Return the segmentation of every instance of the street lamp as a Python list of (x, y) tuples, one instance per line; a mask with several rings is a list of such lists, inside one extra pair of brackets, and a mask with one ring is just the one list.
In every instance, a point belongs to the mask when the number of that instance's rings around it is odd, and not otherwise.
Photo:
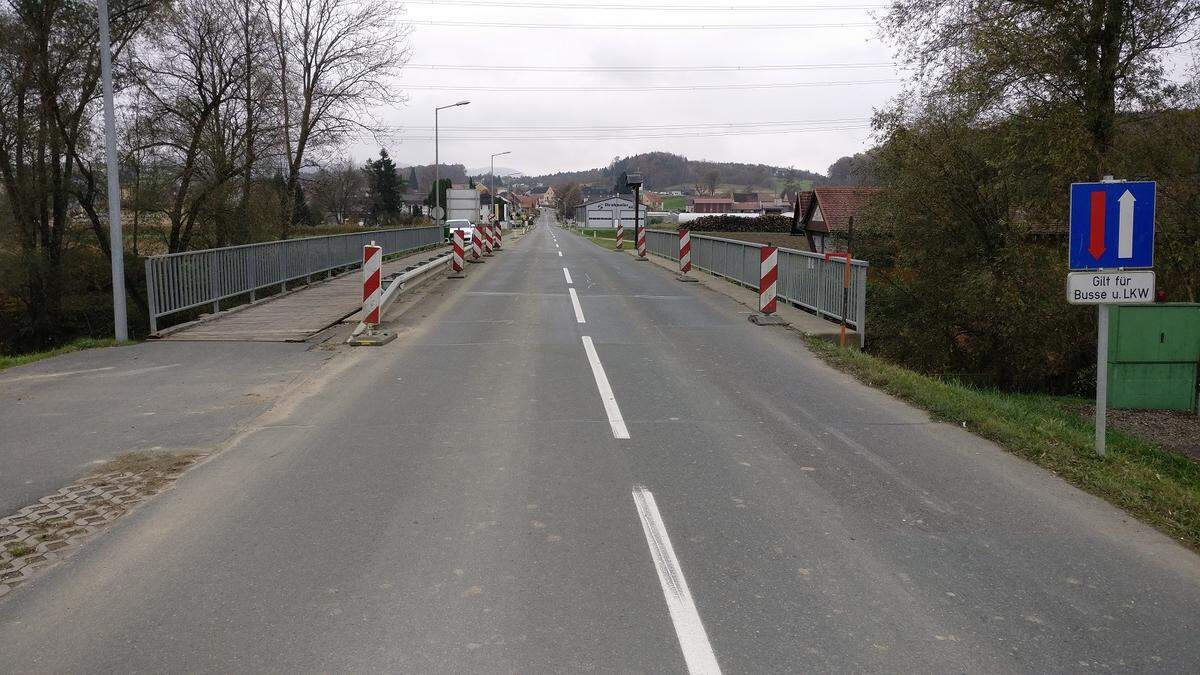
[(635, 248), (637, 252), (637, 260), (642, 261), (647, 260), (644, 243), (645, 240), (643, 232), (644, 225), (640, 222), (640, 192), (643, 182), (642, 177), (640, 173), (628, 173), (626, 180), (627, 186), (632, 188), (634, 192)]
[(471, 101), (461, 101), (456, 103), (439, 107), (435, 107), (435, 180), (434, 184), (435, 200), (435, 223), (439, 224), (444, 221), (444, 213), (439, 215), (437, 210), (441, 208), (440, 173), (440, 166), (438, 124), (438, 115), (440, 110), (450, 108), (468, 105)]
[(496, 153), (491, 155), (491, 165), (489, 177), (490, 181), (489, 192), (492, 207), (493, 219), (498, 220), (496, 196), (494, 185), (495, 181), (494, 161), (495, 157), (510, 154), (512, 151), (503, 151), (505, 152)]

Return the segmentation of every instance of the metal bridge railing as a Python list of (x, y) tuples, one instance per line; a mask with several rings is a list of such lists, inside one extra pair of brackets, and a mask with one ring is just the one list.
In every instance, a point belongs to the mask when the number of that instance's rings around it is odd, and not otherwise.
[[(779, 247), (779, 260), (777, 290), (779, 299), (834, 321), (841, 321), (845, 261), (841, 259), (826, 260), (823, 255)], [(758, 290), (760, 263), (759, 244), (704, 235), (691, 234), (692, 263), (696, 268)], [(860, 347), (865, 345), (865, 318), (867, 261), (852, 260), (847, 322), (859, 333)], [(678, 260), (679, 237), (677, 232), (647, 229), (647, 252), (673, 260)]]
[(258, 290), (277, 285), (285, 291), (287, 282), (361, 263), (363, 245), (373, 240), (389, 255), (438, 244), (443, 241), (442, 227), (427, 227), (372, 230), (356, 233), (302, 238), (154, 256), (146, 258), (145, 265), (151, 334), (157, 332), (160, 317), (210, 304), (214, 313), (220, 310), (220, 301), (246, 294), (254, 301)]

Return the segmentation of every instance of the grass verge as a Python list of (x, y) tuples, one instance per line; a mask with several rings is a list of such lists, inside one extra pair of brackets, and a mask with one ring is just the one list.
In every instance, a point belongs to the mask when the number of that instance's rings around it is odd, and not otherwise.
[(110, 338), (106, 339), (82, 338), (50, 350), (39, 352), (34, 352), (12, 356), (0, 355), (0, 371), (68, 353), (89, 349), (115, 346), (119, 344), (132, 344), (133, 341), (122, 343)]
[(837, 346), (816, 338), (805, 338), (810, 349), (824, 361), (866, 383), (930, 412), (934, 418), (958, 424), (965, 422), (968, 429), (1049, 470), (1075, 486), (1112, 503), (1191, 548), (1200, 552), (1200, 463), (1133, 436), (1111, 430), (1107, 434), (1107, 456), (1095, 457), (1093, 446), (1094, 423), (1066, 409), (1084, 402), (1078, 399), (1040, 395), (1027, 395), (975, 389), (948, 381), (920, 374), (874, 356)]

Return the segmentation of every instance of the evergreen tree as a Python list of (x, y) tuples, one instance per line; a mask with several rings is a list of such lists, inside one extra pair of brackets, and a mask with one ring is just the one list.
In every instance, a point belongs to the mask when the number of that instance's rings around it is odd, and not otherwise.
[(400, 211), (403, 184), (397, 172), (395, 164), (385, 149), (381, 149), (377, 160), (367, 162), (364, 168), (368, 179), (370, 214), (372, 221), (376, 223), (385, 222), (395, 217)]
[(440, 204), (445, 209), (447, 204), (446, 197), (446, 191), (452, 187), (452, 180), (447, 178), (443, 178), (438, 181), (437, 186), (431, 186), (428, 192), (425, 202), (426, 206), (432, 207), (436, 205), (435, 196), (435, 188), (440, 192)]
[(410, 170), (406, 186), (407, 187), (414, 190), (419, 190), (419, 184), (417, 172), (415, 166), (410, 168)]

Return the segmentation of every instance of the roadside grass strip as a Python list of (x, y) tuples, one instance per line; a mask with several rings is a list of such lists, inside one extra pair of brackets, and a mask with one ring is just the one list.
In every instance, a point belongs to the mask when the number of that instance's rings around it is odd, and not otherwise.
[(134, 344), (135, 341), (119, 342), (114, 339), (105, 339), (83, 338), (71, 342), (65, 345), (49, 350), (10, 356), (0, 355), (0, 371), (73, 352), (96, 348), (111, 347), (120, 344)]
[(1200, 552), (1200, 463), (1157, 445), (1112, 429), (1107, 430), (1107, 456), (1098, 458), (1093, 451), (1094, 422), (1070, 410), (1088, 402), (1076, 398), (1012, 393), (971, 388), (958, 383), (917, 373), (880, 358), (851, 349), (842, 349), (817, 337), (805, 336), (809, 348), (824, 361), (866, 383), (928, 411), (936, 419), (962, 425), (969, 430), (1050, 471), (1075, 486), (1112, 503), (1192, 549)]

